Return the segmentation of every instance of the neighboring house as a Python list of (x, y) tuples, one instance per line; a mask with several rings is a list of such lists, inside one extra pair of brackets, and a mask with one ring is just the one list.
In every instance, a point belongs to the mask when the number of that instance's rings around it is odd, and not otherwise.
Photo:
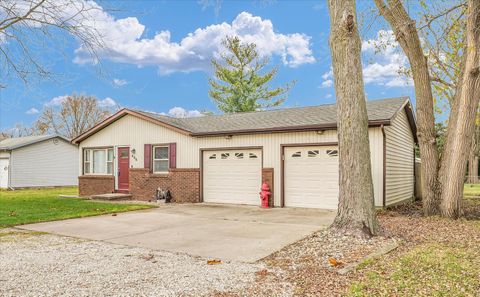
[(78, 170), (78, 146), (71, 143), (68, 139), (55, 135), (44, 135), (40, 136), (31, 136), (5, 139), (0, 142), (0, 188), (48, 187), (55, 186), (71, 186), (77, 184)]
[[(79, 179), (80, 195), (89, 195), (114, 192), (130, 192), (136, 200), (153, 200), (156, 188), (170, 189), (175, 202), (209, 202), (260, 205), (259, 193), (262, 181), (266, 181), (272, 189), (274, 206), (337, 209), (339, 185), (338, 154), (336, 123), (336, 105), (327, 105), (189, 118), (174, 118), (155, 113), (126, 109), (121, 110), (74, 140), (79, 146), (80, 174)], [(372, 171), (376, 206), (387, 206), (411, 199), (414, 194), (414, 147), (416, 140), (416, 125), (409, 98), (403, 98), (367, 101)]]

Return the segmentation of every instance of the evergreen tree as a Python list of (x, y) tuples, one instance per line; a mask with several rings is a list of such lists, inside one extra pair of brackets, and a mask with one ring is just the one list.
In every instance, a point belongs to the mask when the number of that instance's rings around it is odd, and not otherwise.
[(226, 50), (221, 56), (221, 60), (212, 59), (212, 64), (214, 68), (214, 77), (208, 80), (211, 86), (209, 94), (220, 110), (226, 113), (247, 112), (278, 106), (285, 101), (288, 90), (293, 86), (294, 82), (291, 82), (282, 87), (269, 89), (268, 84), (275, 76), (278, 71), (278, 66), (262, 75), (261, 71), (269, 62), (269, 58), (261, 58), (254, 43), (242, 43), (238, 37), (227, 37), (222, 43)]

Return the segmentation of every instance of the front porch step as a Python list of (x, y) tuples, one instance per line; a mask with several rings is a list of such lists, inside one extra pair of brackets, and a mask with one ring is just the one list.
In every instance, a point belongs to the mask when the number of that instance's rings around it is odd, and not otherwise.
[(105, 200), (109, 201), (118, 200), (132, 200), (132, 196), (131, 194), (119, 193), (106, 193), (108, 194), (103, 194), (95, 195), (91, 196), (91, 199), (96, 200)]

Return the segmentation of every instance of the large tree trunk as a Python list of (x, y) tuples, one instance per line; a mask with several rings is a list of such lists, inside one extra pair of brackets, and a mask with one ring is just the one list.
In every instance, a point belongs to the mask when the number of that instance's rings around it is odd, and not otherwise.
[(374, 205), (374, 196), (371, 169), (368, 128), (368, 121), (362, 72), (361, 55), (361, 41), (358, 33), (355, 0), (328, 0), (331, 24), (330, 43), (332, 59), (337, 108), (339, 151), (340, 188), (338, 212), (332, 227), (351, 232), (358, 233), (377, 234), (378, 226)]
[(480, 1), (476, 0), (467, 0), (467, 13), (466, 46), (463, 53), (466, 55), (465, 66), (463, 73), (462, 84), (458, 87), (461, 94), (458, 99), (457, 106), (457, 116), (454, 120), (453, 126), (456, 130), (449, 132), (450, 150), (445, 152), (446, 160), (442, 165), (443, 170), (450, 178), (442, 177), (442, 183), (441, 196), (442, 194), (441, 214), (446, 217), (457, 218), (461, 215), (461, 203), (463, 196), (463, 186), (467, 163), (475, 128), (475, 119), (480, 97), (478, 93), (480, 90), (480, 56), (479, 52), (480, 40)]
[(425, 215), (434, 215), (439, 213), (439, 209), (438, 164), (439, 160), (435, 134), (434, 103), (431, 86), (431, 81), (426, 57), (425, 57), (414, 21), (409, 16), (400, 0), (387, 0), (388, 5), (382, 0), (374, 0), (377, 7), (384, 18), (385, 18), (392, 28), (398, 41), (406, 55), (410, 64), (413, 76), (416, 100), (417, 128), (417, 134), (419, 141), (421, 164), (422, 183), (421, 183), (423, 207)]

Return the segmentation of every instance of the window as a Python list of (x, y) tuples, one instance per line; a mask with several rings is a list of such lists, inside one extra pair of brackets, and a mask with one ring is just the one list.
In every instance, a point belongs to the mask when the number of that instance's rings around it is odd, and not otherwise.
[(331, 157), (338, 156), (338, 150), (328, 150), (326, 151), (327, 155), (329, 155)]
[(250, 159), (254, 159), (258, 158), (257, 155), (253, 153), (249, 153), (249, 157)]
[(244, 158), (244, 154), (242, 153), (235, 153), (235, 157), (238, 159), (243, 159)]
[(169, 168), (169, 150), (168, 146), (158, 146), (153, 148), (154, 151), (153, 156), (153, 172), (156, 173), (167, 173)]
[(209, 158), (210, 159), (216, 159), (216, 154), (212, 154)]
[(107, 148), (103, 149), (84, 149), (84, 174), (113, 174), (113, 167), (114, 153), (112, 148)]
[(226, 159), (231, 155), (228, 153), (222, 153), (221, 155), (221, 159)]
[(311, 150), (313, 151), (308, 151), (308, 157), (315, 157), (319, 155), (319, 150)]
[(296, 152), (292, 154), (293, 159), (294, 158), (298, 158), (301, 157), (301, 152), (299, 151), (300, 152)]
[(91, 150), (84, 150), (84, 174), (90, 174), (90, 165), (91, 167), (90, 156)]

